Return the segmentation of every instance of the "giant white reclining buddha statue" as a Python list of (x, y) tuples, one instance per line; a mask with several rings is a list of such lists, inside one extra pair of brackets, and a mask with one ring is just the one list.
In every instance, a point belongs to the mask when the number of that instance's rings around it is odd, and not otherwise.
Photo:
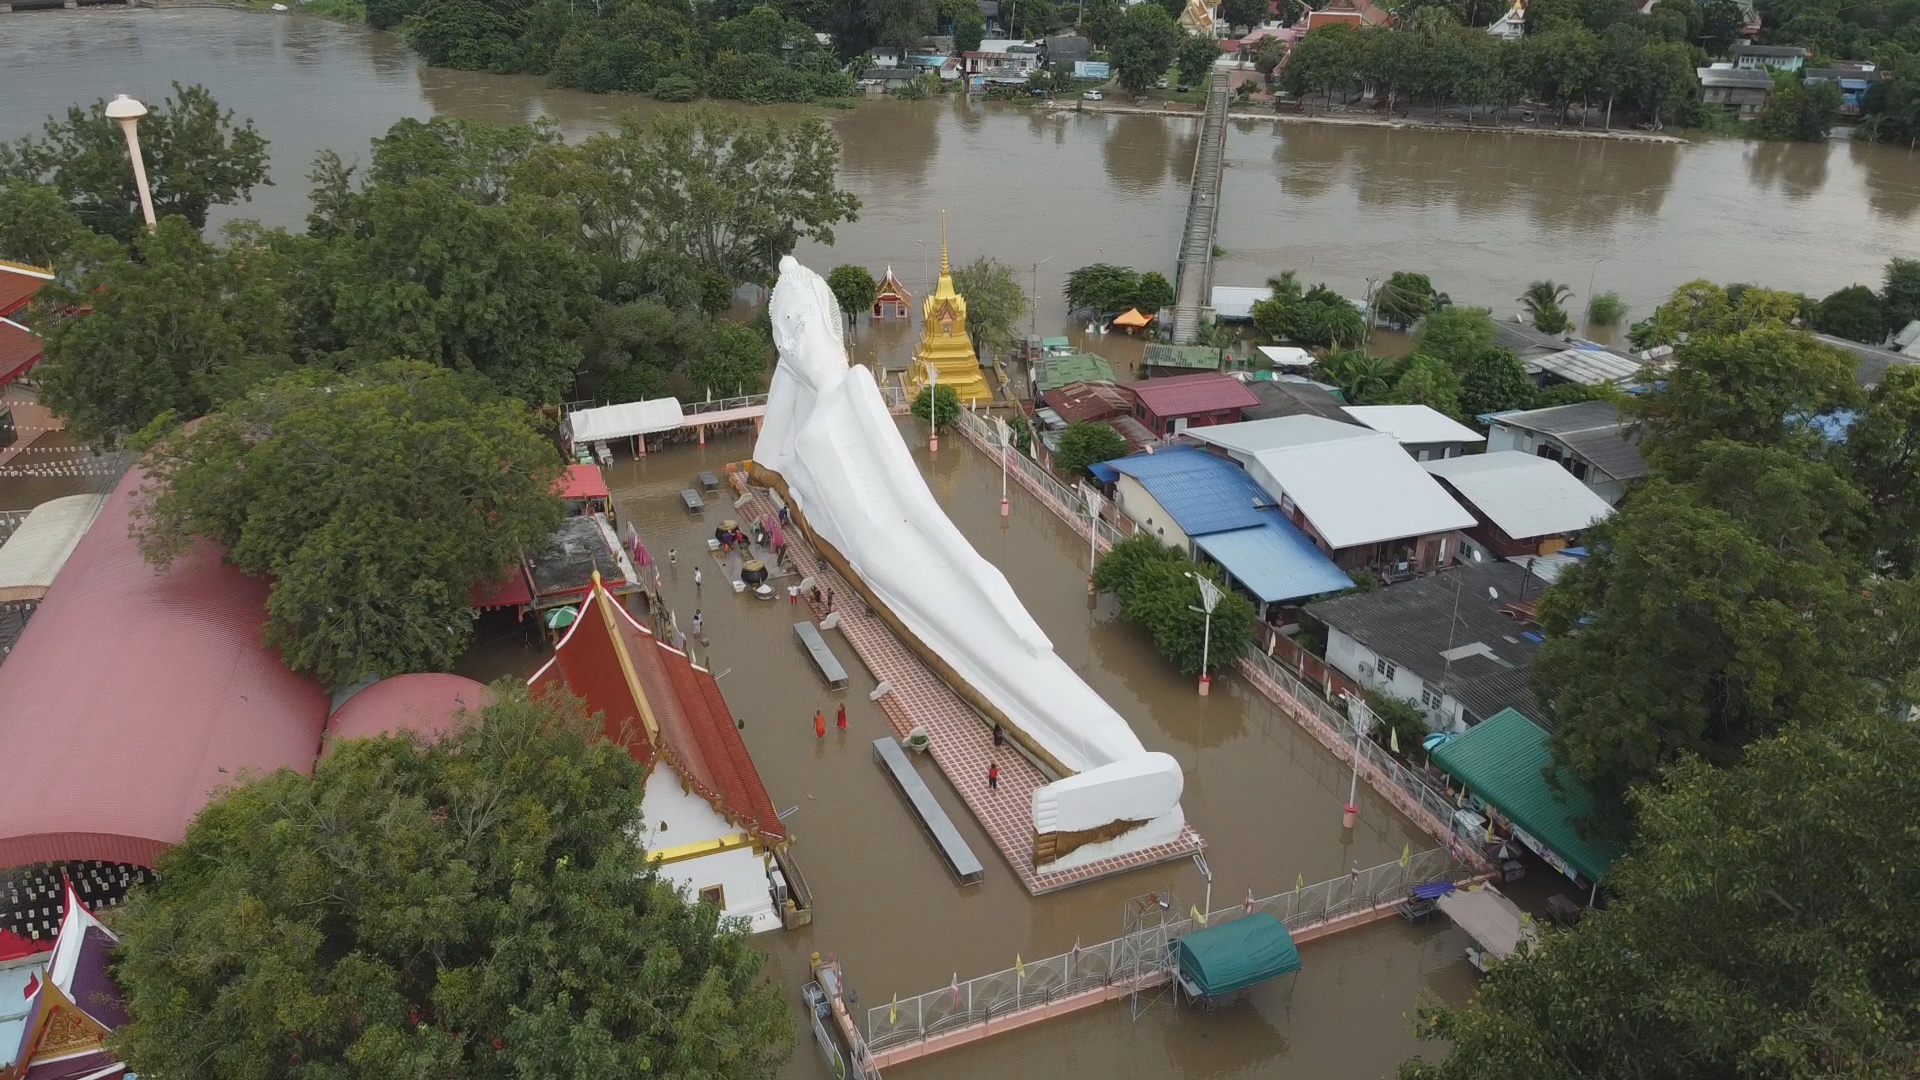
[(1005, 728), (1052, 776), (1032, 795), (1033, 865), (1042, 871), (1056, 871), (1167, 843), (1183, 831), (1182, 772), (1174, 757), (1145, 749), (1126, 721), (1061, 659), (1001, 573), (973, 549), (939, 507), (912, 459), (870, 371), (847, 360), (839, 306), (821, 277), (787, 256), (769, 305), (779, 357), (753, 462), (753, 480), (780, 491), (817, 549), (907, 643), (973, 707)]

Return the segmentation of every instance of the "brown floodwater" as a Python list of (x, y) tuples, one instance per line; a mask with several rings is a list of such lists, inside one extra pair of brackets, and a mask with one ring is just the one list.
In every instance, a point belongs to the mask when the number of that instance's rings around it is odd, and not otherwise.
[[(945, 780), (924, 759), (915, 763), (987, 868), (981, 885), (959, 889), (872, 757), (871, 742), (892, 732), (866, 696), (875, 683), (840, 634), (826, 636), (853, 679), (845, 691), (827, 691), (793, 635), (794, 608), (712, 587), (719, 576), (703, 542), (727, 510), (717, 498), (700, 517), (687, 514), (677, 494), (699, 472), (748, 455), (751, 442), (743, 435), (617, 462), (607, 471), (619, 514), (638, 527), (657, 560), (677, 550), (678, 563), (663, 567), (665, 594), (684, 624), (699, 606), (711, 645), (698, 653), (714, 667), (776, 805), (800, 807), (791, 821), (798, 860), (817, 896), (817, 921), (802, 931), (759, 935), (776, 976), (791, 994), (804, 979), (809, 952), (836, 953), (866, 1005), (937, 989), (956, 973), (966, 978), (1120, 935), (1126, 898), (1172, 887), (1181, 910), (1205, 900), (1204, 882), (1190, 861), (1153, 868), (1039, 898), (1029, 897)], [(1147, 747), (1175, 755), (1186, 769), (1185, 811), (1207, 841), (1216, 908), (1231, 905), (1250, 888), (1262, 896), (1397, 858), (1433, 843), (1363, 787), (1361, 825), (1349, 836), (1338, 827), (1349, 772), (1238, 677), (1222, 678), (1205, 700), (1159, 658), (1142, 630), (1116, 620), (1110, 597), (1090, 610), (1085, 595), (1086, 544), (1014, 484), (1010, 522), (999, 519), (1000, 478), (989, 459), (955, 437), (931, 461), (918, 434), (908, 435), (931, 489), (969, 540), (1006, 575), (1066, 660), (1129, 719)], [(1466, 939), (1443, 923), (1417, 930), (1395, 921), (1306, 946), (1298, 985), (1262, 988), (1247, 1005), (1204, 1018), (1161, 1005), (1135, 1023), (1123, 1004), (1051, 1023), (1029, 1034), (888, 1071), (908, 1076), (1077, 1074), (1121, 1077), (1265, 1075), (1368, 1077), (1390, 1075), (1397, 1060), (1418, 1050), (1405, 1017), (1423, 991), (1457, 1002), (1472, 991), (1473, 974), (1460, 957)], [(531, 672), (542, 656), (508, 620), (495, 620), (465, 667), (478, 678)], [(851, 731), (815, 739), (810, 717), (843, 701)], [(824, 1067), (803, 1042), (786, 1075), (824, 1077)], [(694, 565), (706, 568), (703, 596), (690, 583)]]
[[(1256, 285), (1286, 267), (1355, 296), (1395, 269), (1425, 272), (1456, 301), (1486, 305), (1508, 318), (1527, 282), (1544, 277), (1571, 284), (1582, 307), (1588, 287), (1617, 291), (1639, 318), (1677, 285), (1696, 278), (1760, 282), (1819, 296), (1852, 283), (1875, 283), (1887, 258), (1920, 250), (1920, 152), (1846, 142), (1766, 144), (1721, 140), (1682, 145), (1238, 121), (1229, 135), (1215, 284)], [(1060, 290), (1068, 270), (1100, 259), (1173, 273), (1196, 121), (1145, 115), (1050, 115), (1020, 106), (946, 98), (914, 103), (877, 101), (849, 110), (784, 107), (770, 112), (823, 115), (843, 141), (842, 183), (865, 202), (859, 221), (838, 227), (834, 246), (802, 245), (799, 257), (822, 268), (842, 261), (895, 269), (910, 288), (922, 289), (938, 266), (939, 212), (947, 209), (954, 259), (991, 255), (1015, 267), (1040, 300), (1030, 325), (1044, 334), (1069, 331)], [(308, 17), (222, 10), (103, 8), (0, 16), (0, 70), (7, 74), (0, 140), (33, 132), (46, 114), (121, 91), (157, 101), (173, 80), (202, 83), (271, 139), (273, 183), (247, 204), (215, 211), (215, 223), (242, 215), (298, 229), (307, 211), (308, 172), (316, 153), (333, 148), (352, 162), (397, 119), (446, 113), (505, 124), (549, 116), (569, 138), (608, 128), (626, 111), (671, 108), (638, 97), (551, 90), (538, 79), (424, 68), (397, 37)], [(896, 362), (911, 351), (912, 335), (897, 325), (857, 338), (861, 353)], [(1124, 362), (1137, 355), (1138, 341), (1094, 335), (1091, 346)]]

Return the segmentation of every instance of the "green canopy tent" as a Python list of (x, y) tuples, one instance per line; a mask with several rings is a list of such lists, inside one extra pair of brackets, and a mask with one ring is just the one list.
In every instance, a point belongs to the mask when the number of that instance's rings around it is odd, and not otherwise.
[(1173, 944), (1183, 987), (1194, 996), (1213, 998), (1300, 970), (1300, 956), (1286, 926), (1273, 914), (1261, 912), (1184, 935)]

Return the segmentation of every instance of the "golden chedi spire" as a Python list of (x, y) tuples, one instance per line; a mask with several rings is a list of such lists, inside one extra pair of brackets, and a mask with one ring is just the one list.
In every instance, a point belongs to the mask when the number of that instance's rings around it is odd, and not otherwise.
[(980, 363), (966, 328), (966, 301), (953, 284), (943, 210), (941, 222), (941, 270), (935, 289), (923, 304), (924, 327), (922, 340), (915, 354), (912, 378), (916, 386), (927, 384), (929, 366), (938, 370), (937, 382), (953, 387), (963, 408), (976, 400), (983, 404), (991, 401), (994, 394), (982, 374)]

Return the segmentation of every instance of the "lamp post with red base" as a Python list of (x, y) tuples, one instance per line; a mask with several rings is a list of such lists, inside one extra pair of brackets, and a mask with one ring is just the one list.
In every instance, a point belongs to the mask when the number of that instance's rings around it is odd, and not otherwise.
[(1000, 455), (1002, 466), (1002, 497), (1000, 503), (1000, 515), (1004, 524), (1010, 516), (1010, 504), (1008, 496), (1008, 473), (1010, 449), (1010, 426), (1004, 418), (996, 417), (995, 421), (1000, 443)]
[(1193, 611), (1201, 612), (1205, 617), (1203, 633), (1203, 657), (1198, 689), (1199, 696), (1208, 696), (1210, 691), (1210, 675), (1207, 670), (1210, 654), (1210, 630), (1211, 616), (1222, 596), (1221, 588), (1208, 578), (1189, 571), (1186, 576), (1196, 581), (1201, 592), (1202, 607), (1189, 607)]

